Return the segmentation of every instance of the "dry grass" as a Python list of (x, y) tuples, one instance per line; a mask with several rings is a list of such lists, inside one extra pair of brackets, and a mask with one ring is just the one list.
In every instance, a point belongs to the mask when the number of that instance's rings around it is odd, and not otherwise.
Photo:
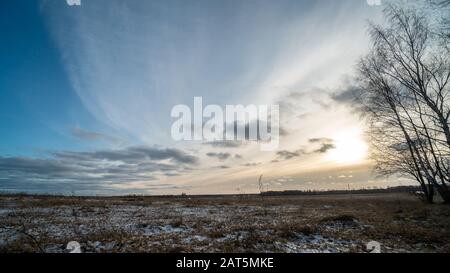
[(364, 252), (366, 243), (373, 240), (380, 242), (384, 252), (450, 252), (450, 206), (437, 204), (429, 205), (420, 202), (414, 196), (406, 194), (362, 194), (358, 195), (296, 196), (265, 196), (263, 201), (259, 196), (169, 197), (128, 196), (124, 197), (67, 197), (12, 195), (0, 196), (0, 252), (65, 252), (67, 242), (77, 240), (85, 252), (296, 252)]

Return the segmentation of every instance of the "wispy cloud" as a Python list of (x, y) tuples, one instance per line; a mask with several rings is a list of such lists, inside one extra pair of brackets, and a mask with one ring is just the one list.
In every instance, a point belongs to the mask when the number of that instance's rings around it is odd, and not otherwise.
[(122, 143), (123, 141), (118, 138), (102, 133), (86, 130), (76, 126), (71, 129), (71, 134), (75, 137), (82, 140), (91, 141), (105, 141), (113, 143)]
[[(241, 164), (256, 158), (261, 162), (297, 159), (310, 166), (316, 164), (307, 155), (322, 154), (332, 149), (334, 143), (326, 142), (309, 143), (308, 139), (317, 135), (333, 137), (339, 128), (357, 124), (358, 120), (350, 114), (345, 103), (349, 95), (336, 89), (344, 75), (352, 72), (354, 62), (366, 49), (365, 19), (377, 17), (377, 10), (363, 2), (358, 4), (353, 0), (323, 2), (292, 0), (268, 1), (215, 1), (201, 0), (196, 4), (184, 1), (136, 1), (101, 0), (97, 1), (84, 1), (81, 7), (75, 9), (45, 1), (42, 10), (59, 51), (72, 88), (78, 95), (83, 105), (99, 123), (117, 131), (130, 143), (178, 147), (179, 150), (138, 146), (115, 150), (101, 150), (89, 152), (55, 152), (47, 158), (2, 157), (2, 165), (16, 161), (22, 168), (2, 169), (3, 180), (18, 181), (20, 171), (31, 184), (46, 180), (56, 184), (62, 181), (57, 173), (63, 173), (74, 184), (82, 180), (100, 187), (108, 181), (119, 183), (141, 179), (155, 180), (160, 176), (175, 176), (183, 174), (194, 167), (205, 171), (200, 175), (188, 175), (170, 181), (195, 184), (199, 179), (209, 180), (218, 172), (233, 174), (234, 180), (245, 180), (256, 175)], [(249, 142), (217, 141), (202, 144), (190, 142), (174, 143), (170, 136), (170, 109), (177, 104), (192, 106), (193, 96), (202, 96), (205, 103), (223, 106), (230, 104), (280, 104), (280, 150), (277, 154), (261, 152)], [(73, 127), (72, 135), (80, 140), (95, 142), (114, 142), (113, 138), (99, 131)], [(300, 167), (292, 162), (282, 162), (292, 165), (266, 171), (292, 172)], [(230, 170), (212, 170), (211, 165), (225, 163)], [(31, 167), (39, 164), (50, 173), (40, 176), (38, 168)], [(239, 125), (247, 131), (252, 122)], [(245, 161), (234, 155), (238, 148)], [(229, 180), (230, 176), (224, 175), (216, 179)], [(225, 128), (235, 128), (236, 124), (226, 124)], [(183, 151), (197, 151), (194, 156)], [(246, 173), (239, 172), (239, 168), (246, 169)], [(107, 177), (113, 174), (120, 177)]]

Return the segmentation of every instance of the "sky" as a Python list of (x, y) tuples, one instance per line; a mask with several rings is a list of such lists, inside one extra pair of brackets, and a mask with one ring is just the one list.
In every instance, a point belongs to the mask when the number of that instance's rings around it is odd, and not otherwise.
[[(289, 0), (203, 1), (81, 0), (79, 5), (70, 5), (64, 0), (48, 0), (32, 1), (20, 0), (2, 3), (0, 21), (0, 191), (86, 195), (251, 193), (259, 190), (257, 180), (260, 175), (267, 190), (364, 188), (394, 186), (406, 182), (402, 180), (379, 178), (372, 175), (369, 148), (364, 136), (364, 125), (352, 106), (352, 95), (356, 89), (353, 79), (356, 61), (369, 49), (368, 21), (380, 22), (383, 5), (370, 5), (364, 0)], [(202, 97), (204, 104), (280, 105), (280, 145), (277, 151), (261, 151), (257, 142), (228, 142), (176, 141), (171, 138), (171, 127), (174, 121), (170, 114), (172, 107), (178, 104), (193, 105), (194, 97)]]

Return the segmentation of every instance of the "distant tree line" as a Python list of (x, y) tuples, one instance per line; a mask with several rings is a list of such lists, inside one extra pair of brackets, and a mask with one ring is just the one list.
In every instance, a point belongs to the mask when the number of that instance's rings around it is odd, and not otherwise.
[(303, 195), (307, 196), (314, 195), (325, 195), (348, 194), (366, 194), (389, 193), (415, 193), (420, 190), (420, 187), (414, 186), (395, 186), (397, 187), (381, 188), (364, 189), (344, 190), (293, 190), (275, 191), (271, 191), (261, 192), (260, 195), (271, 196), (276, 196), (297, 195)]

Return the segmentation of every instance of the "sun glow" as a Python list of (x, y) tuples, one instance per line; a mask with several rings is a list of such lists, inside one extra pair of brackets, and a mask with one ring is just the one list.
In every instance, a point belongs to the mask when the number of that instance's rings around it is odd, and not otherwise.
[(359, 163), (367, 157), (368, 147), (366, 143), (359, 132), (348, 131), (337, 135), (333, 138), (335, 146), (335, 149), (330, 150), (327, 154), (326, 158), (330, 160), (334, 161), (338, 163), (349, 164)]

